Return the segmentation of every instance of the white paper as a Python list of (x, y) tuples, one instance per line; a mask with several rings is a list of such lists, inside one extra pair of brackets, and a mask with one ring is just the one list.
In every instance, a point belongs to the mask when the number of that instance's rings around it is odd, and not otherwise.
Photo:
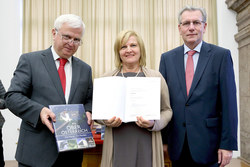
[(92, 111), (92, 120), (103, 120), (112, 118), (114, 116), (121, 118), (123, 122), (133, 122), (137, 120), (136, 117), (141, 116), (147, 120), (160, 120), (160, 77), (130, 77), (126, 78), (122, 77), (104, 77), (100, 78), (94, 79), (93, 102)]

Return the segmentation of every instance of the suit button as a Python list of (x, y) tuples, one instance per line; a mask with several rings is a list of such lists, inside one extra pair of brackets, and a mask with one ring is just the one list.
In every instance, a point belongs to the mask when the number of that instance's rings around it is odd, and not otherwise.
[(184, 121), (183, 126), (184, 127), (186, 127), (186, 123)]
[(186, 102), (185, 106), (189, 106), (188, 102), (187, 104)]

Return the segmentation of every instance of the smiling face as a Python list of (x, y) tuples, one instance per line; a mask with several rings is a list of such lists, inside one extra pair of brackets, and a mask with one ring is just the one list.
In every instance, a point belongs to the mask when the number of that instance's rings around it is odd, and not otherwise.
[(61, 58), (65, 58), (67, 59), (71, 57), (77, 50), (79, 46), (79, 45), (74, 44), (74, 42), (68, 42), (63, 39), (62, 36), (66, 36), (66, 37), (74, 40), (79, 39), (81, 39), (82, 35), (83, 28), (74, 28), (70, 27), (67, 23), (64, 23), (58, 31), (58, 33), (54, 28), (52, 31), (53, 36), (54, 44), (53, 46), (56, 52)]
[(135, 36), (130, 36), (126, 42), (122, 44), (119, 52), (120, 58), (122, 61), (123, 67), (124, 65), (131, 66), (139, 66), (140, 64), (140, 49), (139, 45)]
[[(181, 24), (178, 25), (180, 35), (181, 35), (183, 39), (185, 44), (191, 49), (194, 49), (202, 40), (206, 29), (207, 23), (204, 23), (202, 19), (202, 13), (198, 10), (194, 10), (196, 11), (184, 11), (181, 16)], [(188, 23), (190, 24), (185, 24)]]

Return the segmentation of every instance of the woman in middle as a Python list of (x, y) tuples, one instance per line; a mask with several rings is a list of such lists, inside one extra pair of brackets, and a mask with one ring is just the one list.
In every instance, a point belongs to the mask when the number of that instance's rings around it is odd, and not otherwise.
[(172, 115), (172, 111), (170, 106), (168, 88), (164, 79), (158, 71), (146, 68), (146, 56), (145, 47), (142, 38), (134, 31), (131, 30), (121, 31), (116, 39), (114, 47), (116, 69), (103, 75), (103, 77), (110, 76), (135, 77), (161, 77), (161, 93), (160, 120), (146, 120), (141, 117), (137, 117), (137, 122), (122, 123), (120, 118), (113, 117), (108, 120), (100, 120), (96, 122), (106, 126), (103, 147), (101, 167), (164, 167), (163, 147), (161, 135), (161, 130), (170, 122)]

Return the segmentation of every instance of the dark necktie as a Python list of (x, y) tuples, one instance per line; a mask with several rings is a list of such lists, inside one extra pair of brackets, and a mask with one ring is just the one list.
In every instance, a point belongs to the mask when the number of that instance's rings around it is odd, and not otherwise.
[(192, 82), (194, 74), (194, 68), (193, 57), (192, 57), (195, 53), (197, 51), (191, 50), (187, 52), (188, 56), (188, 57), (186, 65), (186, 81), (187, 95), (189, 95), (189, 91), (191, 87)]
[(65, 95), (66, 83), (66, 77), (64, 67), (66, 63), (68, 60), (67, 59), (59, 58), (60, 64), (59, 69), (58, 67), (58, 72), (61, 82), (61, 83), (63, 90), (63, 91)]

